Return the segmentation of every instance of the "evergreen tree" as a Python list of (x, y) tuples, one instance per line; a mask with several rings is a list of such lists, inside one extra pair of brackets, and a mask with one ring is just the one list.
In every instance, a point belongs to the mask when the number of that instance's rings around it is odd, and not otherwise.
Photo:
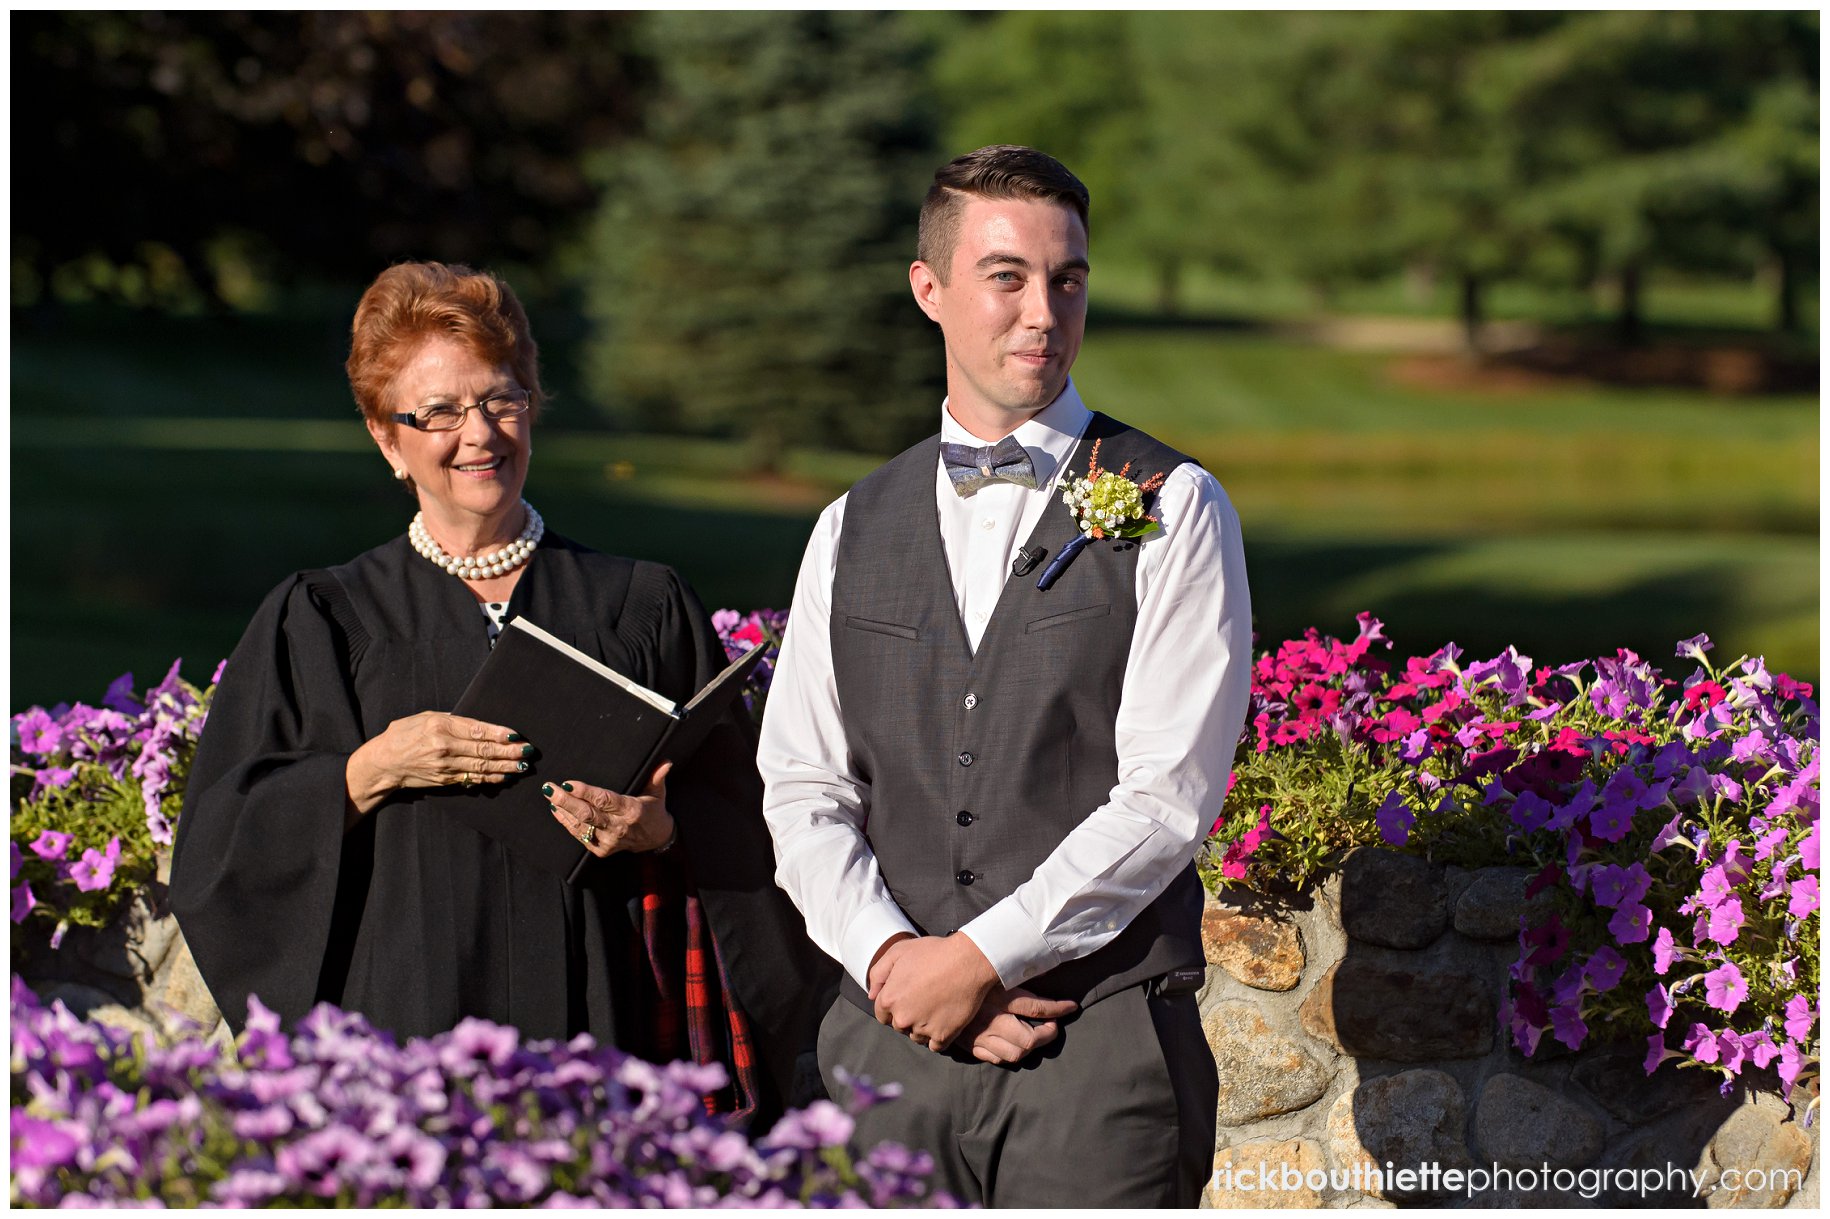
[(929, 107), (923, 101), (921, 47), (894, 15), (863, 12), (727, 13), (651, 13), (641, 31), (657, 76), (643, 134), (602, 157), (594, 167), (605, 192), (581, 270), (589, 311), (601, 329), (587, 356), (592, 387), (617, 420), (639, 428), (748, 437), (760, 465), (775, 468), (787, 444), (804, 443), (889, 453), (933, 430), (943, 366), (939, 339), (909, 296), (906, 269), (913, 256), (917, 210), (936, 161)]

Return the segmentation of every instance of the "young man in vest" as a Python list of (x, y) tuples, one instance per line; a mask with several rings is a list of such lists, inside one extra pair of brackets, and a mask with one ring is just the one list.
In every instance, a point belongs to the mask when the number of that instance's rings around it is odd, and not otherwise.
[[(934, 1155), (937, 1183), (965, 1200), (999, 1206), (1194, 1205), (1212, 1160), (1217, 1081), (1194, 1001), (1203, 970), (1194, 852), (1219, 810), (1248, 699), (1251, 617), (1237, 516), (1215, 478), (1184, 456), (1084, 405), (1068, 375), (1085, 329), (1088, 192), (1062, 164), (1032, 149), (997, 145), (941, 167), (922, 209), (911, 291), (944, 338), (948, 387), (939, 435), (886, 463), (823, 513), (805, 554), (762, 734), (760, 759), (781, 884), (804, 912), (812, 938), (844, 967), (841, 993), (820, 1030), (820, 1068), (837, 1097), (849, 1076), (902, 1085), (901, 1097), (865, 1113), (855, 1139), (862, 1148), (890, 1138)], [(1142, 498), (1160, 528), (1137, 543), (1105, 536), (1057, 564), (1080, 528), (1056, 483), (1088, 475), (1096, 441), (1099, 467), (1160, 488)]]

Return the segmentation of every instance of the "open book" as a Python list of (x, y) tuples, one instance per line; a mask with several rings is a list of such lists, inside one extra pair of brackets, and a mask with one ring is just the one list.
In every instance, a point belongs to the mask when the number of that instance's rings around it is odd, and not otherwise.
[(759, 644), (733, 662), (683, 706), (639, 684), (519, 616), (503, 629), (492, 651), (452, 710), (456, 714), (512, 728), (537, 748), (529, 770), (500, 785), (450, 790), (438, 811), (496, 839), (527, 860), (577, 884), (595, 857), (552, 815), (540, 787), (574, 779), (630, 795), (642, 791), (661, 762), (685, 763), (723, 715), (760, 659), (766, 645)]

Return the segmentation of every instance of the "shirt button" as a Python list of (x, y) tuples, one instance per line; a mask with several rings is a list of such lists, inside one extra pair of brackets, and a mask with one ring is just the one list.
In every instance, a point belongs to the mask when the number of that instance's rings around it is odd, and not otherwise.
[(970, 752), (963, 751), (958, 756), (958, 761), (961, 766), (969, 767), (975, 760), (974, 755)]
[(980, 526), (981, 530), (988, 532), (992, 531), (996, 526), (995, 520), (990, 519), (986, 519), (982, 521)]
[(970, 826), (976, 819), (973, 813), (967, 811), (960, 811), (956, 816), (956, 821), (959, 826), (964, 827)]
[(985, 611), (975, 611), (973, 617), (976, 622), (983, 623), (987, 621), (988, 615)]
[(974, 874), (969, 870), (962, 869), (957, 873), (955, 878), (957, 883), (963, 886), (969, 886), (974, 882), (975, 878)]
[(976, 706), (978, 701), (975, 693), (968, 693), (963, 700), (963, 707), (968, 710), (972, 709)]

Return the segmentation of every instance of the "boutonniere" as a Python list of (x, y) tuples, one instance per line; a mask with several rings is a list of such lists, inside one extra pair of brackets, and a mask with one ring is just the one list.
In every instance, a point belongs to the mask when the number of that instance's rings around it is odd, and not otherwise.
[(1088, 473), (1085, 477), (1060, 479), (1057, 485), (1080, 533), (1065, 546), (1039, 577), (1037, 589), (1044, 592), (1056, 581), (1069, 563), (1092, 541), (1106, 538), (1143, 539), (1160, 528), (1157, 519), (1146, 512), (1145, 497), (1155, 492), (1166, 479), (1161, 471), (1140, 483), (1129, 476), (1130, 461), (1116, 472), (1099, 468), (1100, 441), (1095, 441), (1090, 454)]

